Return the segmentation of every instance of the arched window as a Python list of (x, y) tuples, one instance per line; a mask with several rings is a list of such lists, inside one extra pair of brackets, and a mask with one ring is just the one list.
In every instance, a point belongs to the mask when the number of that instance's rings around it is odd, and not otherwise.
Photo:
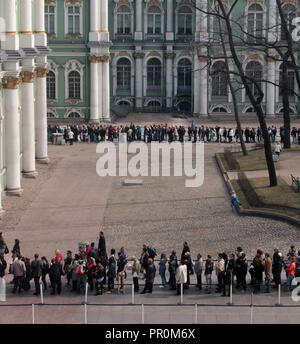
[(227, 75), (225, 62), (221, 61), (215, 62), (212, 68), (212, 96), (227, 96), (228, 94)]
[(148, 34), (160, 34), (161, 32), (161, 11), (159, 7), (157, 6), (150, 6), (148, 10)]
[(123, 5), (119, 7), (117, 11), (117, 34), (130, 34), (131, 32), (131, 25), (130, 20), (131, 16), (131, 12), (129, 7), (125, 5)]
[(53, 71), (49, 71), (46, 78), (47, 82), (47, 99), (52, 100), (56, 99), (56, 80), (55, 75)]
[[(288, 3), (282, 7), (283, 15), (287, 23), (287, 28), (291, 33), (294, 28), (294, 26), (292, 24), (293, 19), (297, 16), (296, 9), (296, 7), (292, 4)], [(283, 25), (281, 25), (281, 40), (286, 40), (287, 38), (286, 33), (284, 29)]]
[(179, 8), (178, 15), (178, 34), (181, 35), (191, 35), (192, 33), (192, 11), (190, 7), (186, 6), (182, 6)]
[(262, 6), (256, 3), (251, 5), (248, 9), (248, 30), (247, 28), (248, 36), (248, 41), (251, 42), (257, 42), (262, 39), (263, 35), (263, 10)]
[(131, 62), (126, 58), (122, 58), (118, 60), (117, 65), (117, 88), (128, 89), (130, 89), (131, 81)]
[[(289, 107), (289, 112), (290, 114), (294, 114), (294, 110), (290, 108)], [(282, 114), (284, 113), (284, 109), (283, 107), (280, 111), (281, 115)]]
[(47, 112), (47, 118), (55, 118), (55, 115), (51, 112)]
[(81, 85), (80, 76), (79, 72), (75, 71), (71, 71), (68, 76), (69, 95), (69, 99), (80, 99), (80, 91)]
[(252, 107), (248, 107), (246, 111), (246, 113), (253, 113), (254, 112), (254, 108)]
[(192, 65), (189, 59), (184, 58), (180, 60), (178, 64), (178, 88), (191, 88), (192, 82), (192, 75), (191, 77), (192, 71)]
[(81, 118), (80, 114), (76, 112), (71, 112), (70, 114), (69, 112), (68, 118)]
[(227, 110), (223, 107), (215, 107), (212, 111), (212, 113), (227, 113)]
[(251, 90), (255, 97), (259, 95), (259, 91), (257, 87), (257, 86), (261, 88), (262, 86), (262, 68), (261, 64), (255, 61), (252, 61), (248, 63), (246, 69), (246, 76), (251, 79), (248, 80)]
[(179, 102), (177, 106), (179, 111), (181, 111), (190, 112), (191, 110), (191, 103), (187, 101), (182, 101), (180, 102)]
[(289, 96), (294, 96), (295, 84), (295, 72), (293, 68), (289, 65), (287, 67), (287, 85), (284, 85), (283, 80), (283, 62), (280, 66), (279, 85), (279, 95), (282, 96), (283, 96), (283, 89), (286, 89)]
[(159, 111), (161, 108), (161, 106), (160, 102), (156, 101), (150, 101), (147, 106), (150, 111)]
[(152, 58), (148, 61), (147, 66), (147, 83), (148, 87), (161, 87), (161, 62), (156, 58)]
[(124, 107), (126, 106), (129, 107), (131, 106), (129, 102), (127, 101), (119, 101), (117, 105), (121, 106), (125, 106)]

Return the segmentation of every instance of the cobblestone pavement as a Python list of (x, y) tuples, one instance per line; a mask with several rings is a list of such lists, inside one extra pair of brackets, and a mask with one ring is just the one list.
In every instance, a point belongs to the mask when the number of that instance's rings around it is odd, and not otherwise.
[(60, 248), (64, 254), (68, 248), (75, 252), (79, 241), (96, 241), (100, 227), (106, 233), (107, 249), (125, 247), (129, 255), (140, 255), (142, 245), (145, 241), (156, 247), (158, 253), (165, 252), (169, 254), (172, 249), (181, 251), (183, 241), (188, 241), (194, 258), (199, 251), (204, 255), (211, 254), (215, 257), (218, 252), (234, 250), (238, 246), (242, 246), (252, 258), (258, 246), (270, 252), (278, 245), (285, 254), (288, 250), (289, 246), (300, 242), (300, 231), (295, 227), (284, 223), (266, 219), (249, 217), (239, 217), (232, 213), (229, 198), (214, 158), (214, 153), (223, 149), (224, 145), (210, 144), (205, 145), (205, 175), (204, 184), (198, 188), (186, 188), (184, 184), (186, 177), (142, 177), (143, 185), (129, 186), (122, 186), (123, 177), (98, 177), (95, 167), (98, 157), (95, 144), (75, 144), (71, 146), (48, 146), (52, 164), (48, 173), (44, 166), (40, 167), (42, 171), (36, 181), (24, 179), (24, 195), (20, 198), (4, 197), (4, 205), (11, 206), (7, 211), (0, 225), (11, 250), (15, 238), (20, 238), (22, 254), (31, 258), (36, 251), (51, 258), (56, 248)]
[[(234, 250), (238, 246), (242, 246), (247, 253), (248, 258), (252, 258), (259, 247), (271, 252), (276, 245), (286, 254), (290, 245), (294, 244), (299, 248), (300, 232), (296, 227), (284, 223), (265, 219), (249, 217), (238, 217), (232, 213), (228, 196), (214, 158), (215, 152), (224, 150), (224, 145), (210, 144), (205, 145), (205, 183), (199, 188), (186, 188), (184, 184), (186, 177), (142, 177), (143, 185), (122, 186), (123, 177), (99, 177), (96, 173), (96, 162), (99, 156), (96, 152), (96, 145), (83, 143), (70, 146), (49, 146), (50, 166), (38, 165), (39, 175), (36, 180), (23, 179), (24, 195), (20, 198), (4, 197), (4, 205), (7, 210), (0, 224), (10, 250), (16, 237), (20, 239), (22, 254), (31, 258), (37, 252), (50, 258), (54, 256), (55, 249), (60, 248), (63, 254), (70, 248), (75, 253), (79, 241), (96, 241), (100, 227), (104, 231), (107, 244), (107, 249), (125, 247), (129, 256), (140, 255), (142, 244), (146, 242), (154, 246), (159, 253), (166, 252), (169, 256), (171, 249), (176, 249), (180, 255), (183, 241), (188, 241), (193, 257), (199, 252), (204, 256), (209, 253), (216, 257), (217, 252)], [(82, 323), (82, 306), (74, 306), (74, 311), (62, 306), (54, 311), (46, 307), (39, 311), (46, 315), (39, 321), (63, 322), (63, 315), (68, 313), (67, 322)], [(136, 307), (127, 312), (121, 306), (107, 313), (106, 322), (139, 322)], [(31, 322), (31, 309), (12, 307), (0, 316), (0, 322)], [(210, 322), (229, 321), (226, 311), (207, 311), (198, 314), (202, 322)], [(11, 285), (8, 285), (8, 300), (6, 304), (38, 302), (31, 292), (12, 297), (11, 292)], [(76, 303), (83, 300), (79, 297), (64, 291), (62, 295), (51, 299), (46, 294), (47, 302), (58, 303)], [(164, 292), (156, 288), (156, 297), (146, 296), (153, 303), (160, 303), (164, 300), (170, 303), (178, 303), (178, 297), (168, 295), (167, 299)], [(92, 298), (97, 304), (102, 302), (121, 303), (122, 296), (129, 303), (130, 296), (105, 295), (101, 300)], [(145, 322), (156, 322), (154, 309), (145, 316)], [(180, 321), (186, 316), (188, 322), (193, 313), (189, 316), (182, 310), (177, 310), (176, 316), (181, 314)], [(175, 316), (171, 311), (161, 318), (162, 322)], [(90, 315), (89, 321), (96, 321), (97, 315)], [(141, 296), (137, 296), (137, 302), (146, 302)], [(211, 301), (205, 295), (200, 298), (206, 302)], [(190, 303), (195, 303), (195, 295), (191, 295)], [(105, 313), (101, 313), (99, 321), (104, 321)], [(285, 319), (287, 311), (283, 310), (281, 319)], [(248, 303), (249, 295), (240, 301)], [(243, 317), (248, 321), (249, 309)], [(275, 304), (276, 296), (274, 294), (271, 303)], [(6, 275), (7, 283), (11, 279), (11, 275)], [(213, 297), (214, 302), (218, 303), (220, 299)], [(97, 312), (90, 307), (90, 314)], [(238, 311), (232, 320), (238, 319)], [(288, 321), (294, 322), (292, 315)], [(288, 314), (294, 314), (295, 308)], [(223, 298), (224, 305), (228, 300)], [(203, 316), (211, 313), (210, 317)]]

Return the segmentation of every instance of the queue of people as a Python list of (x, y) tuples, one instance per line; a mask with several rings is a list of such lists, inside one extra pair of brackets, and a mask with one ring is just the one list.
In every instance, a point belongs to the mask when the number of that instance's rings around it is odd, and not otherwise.
[[(142, 141), (149, 143), (153, 141), (164, 142), (171, 142), (176, 141), (183, 142), (186, 140), (196, 142), (200, 141), (205, 142), (230, 143), (237, 143), (240, 141), (237, 128), (229, 128), (217, 126), (211, 127), (202, 125), (197, 127), (194, 122), (186, 128), (182, 125), (178, 126), (165, 124), (144, 126), (132, 124), (123, 126), (123, 125), (116, 126), (112, 125), (71, 125), (63, 126), (53, 125), (55, 126), (48, 125), (48, 132), (50, 141), (53, 133), (61, 133), (64, 137), (65, 142), (69, 142), (71, 146), (75, 142), (80, 142), (95, 143), (107, 140), (111, 141), (119, 139), (119, 133), (127, 133), (127, 141)], [(242, 130), (242, 134), (246, 143), (259, 143), (263, 140), (261, 127), (253, 128), (247, 127)], [(273, 142), (280, 137), (281, 144), (284, 140), (285, 134), (283, 126), (278, 129), (272, 125), (268, 130), (270, 141)], [(300, 144), (300, 128), (293, 127), (290, 133), (292, 140), (292, 144)]]
[[(1, 233), (0, 234), (0, 279), (5, 276), (7, 268), (13, 276), (11, 283), (13, 293), (20, 293), (31, 289), (31, 279), (34, 283), (34, 295), (40, 295), (40, 282), (46, 292), (51, 287), (51, 295), (62, 294), (62, 278), (65, 277), (67, 287), (71, 292), (78, 293), (84, 292), (87, 285), (91, 291), (95, 290), (95, 295), (101, 295), (105, 292), (110, 294), (115, 290), (119, 293), (125, 293), (127, 275), (131, 273), (135, 292), (140, 292), (140, 281), (144, 280), (144, 287), (140, 294), (152, 293), (157, 271), (155, 260), (158, 260), (158, 273), (161, 281), (160, 288), (168, 288), (179, 294), (189, 288), (191, 284), (191, 274), (196, 276), (196, 287), (201, 291), (205, 283), (204, 291), (208, 294), (212, 293), (212, 277), (214, 272), (217, 278), (217, 284), (215, 292), (225, 296), (229, 296), (231, 286), (238, 290), (245, 291), (250, 287), (254, 293), (259, 293), (265, 279), (265, 293), (272, 293), (272, 283), (275, 288), (283, 284), (281, 272), (285, 271), (286, 275), (285, 291), (291, 291), (293, 279), (300, 276), (300, 249), (298, 253), (293, 245), (286, 256), (286, 261), (278, 248), (274, 249), (273, 255), (258, 249), (254, 259), (248, 259), (242, 248), (238, 246), (235, 252), (225, 253), (219, 253), (215, 260), (210, 254), (204, 259), (199, 252), (194, 261), (188, 243), (184, 242), (180, 258), (173, 249), (168, 259), (165, 253), (161, 253), (160, 258), (158, 258), (155, 248), (145, 243), (139, 259), (135, 256), (129, 259), (123, 246), (116, 255), (116, 249), (110, 249), (110, 255), (107, 255), (105, 238), (102, 231), (99, 235), (98, 247), (93, 243), (81, 243), (77, 252), (73, 254), (69, 249), (64, 259), (59, 249), (55, 251), (55, 256), (49, 261), (44, 255), (40, 258), (37, 252), (31, 262), (29, 258), (21, 256), (20, 242), (17, 238), (12, 252), (12, 260), (9, 265), (4, 258), (10, 252)], [(251, 278), (250, 285), (247, 285), (246, 279), (248, 272)]]

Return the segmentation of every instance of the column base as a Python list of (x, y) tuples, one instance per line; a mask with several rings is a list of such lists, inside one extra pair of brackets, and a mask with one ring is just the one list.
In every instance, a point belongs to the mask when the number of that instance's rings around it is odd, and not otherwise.
[(208, 117), (208, 113), (199, 113), (199, 117)]
[(266, 118), (276, 118), (276, 115), (274, 114), (266, 114)]
[(89, 122), (89, 124), (100, 124), (100, 120), (98, 119), (90, 119)]
[(7, 196), (14, 196), (21, 197), (22, 193), (23, 193), (23, 189), (19, 188), (15, 189), (6, 189), (5, 192)]
[(27, 171), (22, 171), (22, 174), (24, 178), (36, 178), (38, 176), (38, 172), (36, 171), (29, 171), (31, 172)]
[(42, 164), (49, 164), (50, 160), (48, 157), (43, 157), (45, 158), (36, 158), (36, 162)]

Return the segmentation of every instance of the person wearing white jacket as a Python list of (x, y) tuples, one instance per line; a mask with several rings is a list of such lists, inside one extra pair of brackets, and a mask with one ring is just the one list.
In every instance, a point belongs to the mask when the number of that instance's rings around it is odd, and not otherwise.
[[(181, 262), (176, 272), (176, 276), (177, 290), (177, 295), (180, 295), (181, 284), (186, 284), (187, 282), (187, 266), (186, 264)], [(184, 287), (183, 289), (183, 294), (184, 292)]]

